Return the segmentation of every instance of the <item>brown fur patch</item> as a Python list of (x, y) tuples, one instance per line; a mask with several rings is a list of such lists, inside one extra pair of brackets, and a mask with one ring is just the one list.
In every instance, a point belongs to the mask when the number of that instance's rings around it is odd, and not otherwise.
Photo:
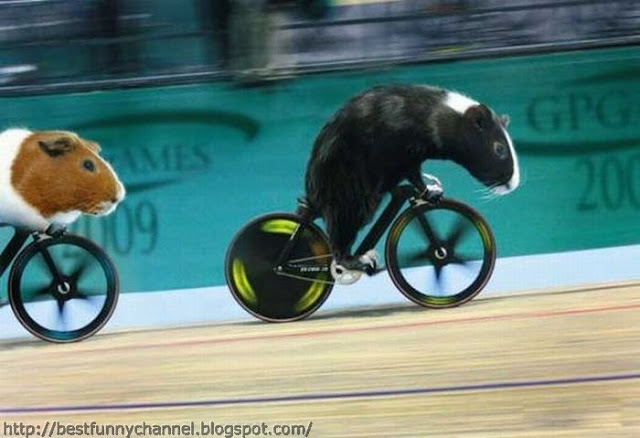
[[(14, 188), (27, 202), (38, 210), (43, 217), (48, 218), (55, 214), (77, 210), (87, 213), (96, 213), (102, 202), (113, 200), (117, 196), (118, 184), (111, 170), (97, 155), (100, 147), (95, 143), (82, 139), (75, 133), (64, 131), (44, 131), (34, 133), (25, 139), (13, 163), (11, 181)], [(47, 154), (40, 146), (40, 142), (51, 142), (64, 137), (74, 145), (72, 149), (54, 157)], [(91, 160), (95, 165), (95, 172), (90, 172), (83, 165), (85, 160)]]

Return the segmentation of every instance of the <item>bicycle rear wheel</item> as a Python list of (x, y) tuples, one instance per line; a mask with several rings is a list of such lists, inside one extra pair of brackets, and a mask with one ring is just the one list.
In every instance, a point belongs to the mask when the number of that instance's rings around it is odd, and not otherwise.
[[(244, 309), (257, 318), (271, 322), (282, 322), (298, 320), (307, 317), (318, 309), (327, 298), (333, 287), (333, 280), (329, 271), (331, 253), (328, 241), (324, 233), (313, 223), (302, 224), (299, 216), (288, 213), (275, 213), (259, 217), (245, 226), (237, 233), (228, 249), (225, 264), (226, 281), (234, 298)], [(290, 271), (276, 272), (277, 264), (285, 247), (299, 227), (302, 227), (295, 238), (295, 242), (286, 260), (282, 260), (282, 265), (304, 265), (305, 269), (295, 272)]]
[(14, 313), (23, 326), (30, 332), (40, 338), (51, 342), (62, 343), (78, 341), (93, 335), (105, 325), (115, 309), (119, 292), (117, 271), (107, 254), (98, 246), (85, 238), (68, 234), (57, 238), (47, 238), (41, 241), (31, 243), (19, 254), (13, 265), (9, 279), (9, 299)]
[(387, 239), (385, 253), (388, 271), (393, 282), (404, 295), (412, 301), (423, 306), (433, 308), (442, 308), (458, 306), (474, 298), (486, 285), (494, 269), (496, 255), (495, 240), (487, 223), (476, 211), (464, 204), (450, 199), (442, 199), (437, 205), (421, 204), (410, 208), (397, 218), (391, 228)]

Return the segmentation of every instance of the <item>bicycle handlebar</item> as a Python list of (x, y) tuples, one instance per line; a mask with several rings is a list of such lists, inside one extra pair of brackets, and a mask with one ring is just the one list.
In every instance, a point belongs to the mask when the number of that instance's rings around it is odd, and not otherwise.
[(59, 237), (65, 233), (66, 231), (66, 227), (64, 226), (59, 225), (55, 224), (51, 224), (45, 231), (45, 235), (46, 234), (52, 237)]
[(436, 202), (442, 197), (444, 192), (443, 187), (441, 182), (438, 178), (431, 174), (423, 173), (422, 176), (425, 181), (425, 187), (422, 192), (418, 194), (419, 199), (422, 199), (429, 202)]

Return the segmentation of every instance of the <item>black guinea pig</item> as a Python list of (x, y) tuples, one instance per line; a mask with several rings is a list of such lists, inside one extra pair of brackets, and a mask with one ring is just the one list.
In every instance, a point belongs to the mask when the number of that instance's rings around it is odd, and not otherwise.
[(421, 164), (428, 159), (450, 160), (459, 164), (495, 194), (503, 195), (516, 189), (520, 180), (518, 161), (511, 139), (507, 131), (508, 117), (498, 115), (488, 107), (458, 93), (435, 87), (399, 84), (378, 86), (353, 97), (325, 124), (315, 141), (307, 168), (305, 181), (307, 201), (325, 220), (336, 261), (346, 267), (355, 265), (349, 253), (358, 231), (371, 220), (384, 194), (406, 179), (420, 190), (425, 189), (421, 176)]

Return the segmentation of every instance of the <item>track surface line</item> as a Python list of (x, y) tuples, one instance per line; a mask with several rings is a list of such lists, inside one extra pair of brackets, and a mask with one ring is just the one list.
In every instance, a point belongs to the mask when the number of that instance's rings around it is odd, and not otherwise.
[(347, 392), (302, 394), (298, 395), (257, 397), (253, 398), (238, 398), (192, 401), (93, 405), (34, 407), (0, 408), (0, 414), (14, 414), (47, 413), (78, 411), (110, 411), (165, 409), (206, 406), (261, 404), (326, 400), (342, 400), (356, 398), (362, 399), (411, 395), (442, 394), (457, 392), (488, 391), (518, 388), (576, 385), (601, 382), (633, 380), (640, 379), (640, 372), (634, 373), (594, 376), (587, 376), (559, 379), (541, 380), (496, 382), (442, 387), (406, 388), (386, 390), (378, 390)]
[(42, 426), (53, 417), (63, 425), (86, 421), (101, 424), (167, 424), (178, 426), (188, 422), (226, 424), (292, 424), (314, 420), (314, 436), (326, 438), (357, 437), (377, 438), (431, 436), (480, 438), (499, 435), (535, 438), (555, 436), (589, 438), (640, 435), (640, 285), (626, 288), (516, 296), (478, 302), (441, 312), (407, 307), (374, 307), (327, 314), (296, 324), (232, 323), (101, 335), (80, 344), (53, 345), (35, 341), (4, 344), (0, 351), (0, 416), (8, 420)]
[[(505, 320), (541, 318), (599, 313), (614, 311), (640, 310), (640, 303), (631, 305), (620, 305), (601, 307), (559, 310), (519, 312), (493, 315), (451, 318), (404, 323), (377, 325), (370, 325), (359, 327), (336, 328), (260, 335), (231, 337), (149, 344), (136, 344), (103, 348), (83, 349), (83, 353), (97, 353), (114, 352), (135, 349), (135, 350), (161, 348), (182, 347), (237, 343), (256, 341), (284, 339), (289, 338), (323, 336), (365, 332), (386, 331), (400, 329), (409, 329), (430, 326), (436, 326), (450, 324), (457, 324), (474, 323)], [(77, 354), (77, 352), (60, 350), (50, 352), (50, 354)]]

